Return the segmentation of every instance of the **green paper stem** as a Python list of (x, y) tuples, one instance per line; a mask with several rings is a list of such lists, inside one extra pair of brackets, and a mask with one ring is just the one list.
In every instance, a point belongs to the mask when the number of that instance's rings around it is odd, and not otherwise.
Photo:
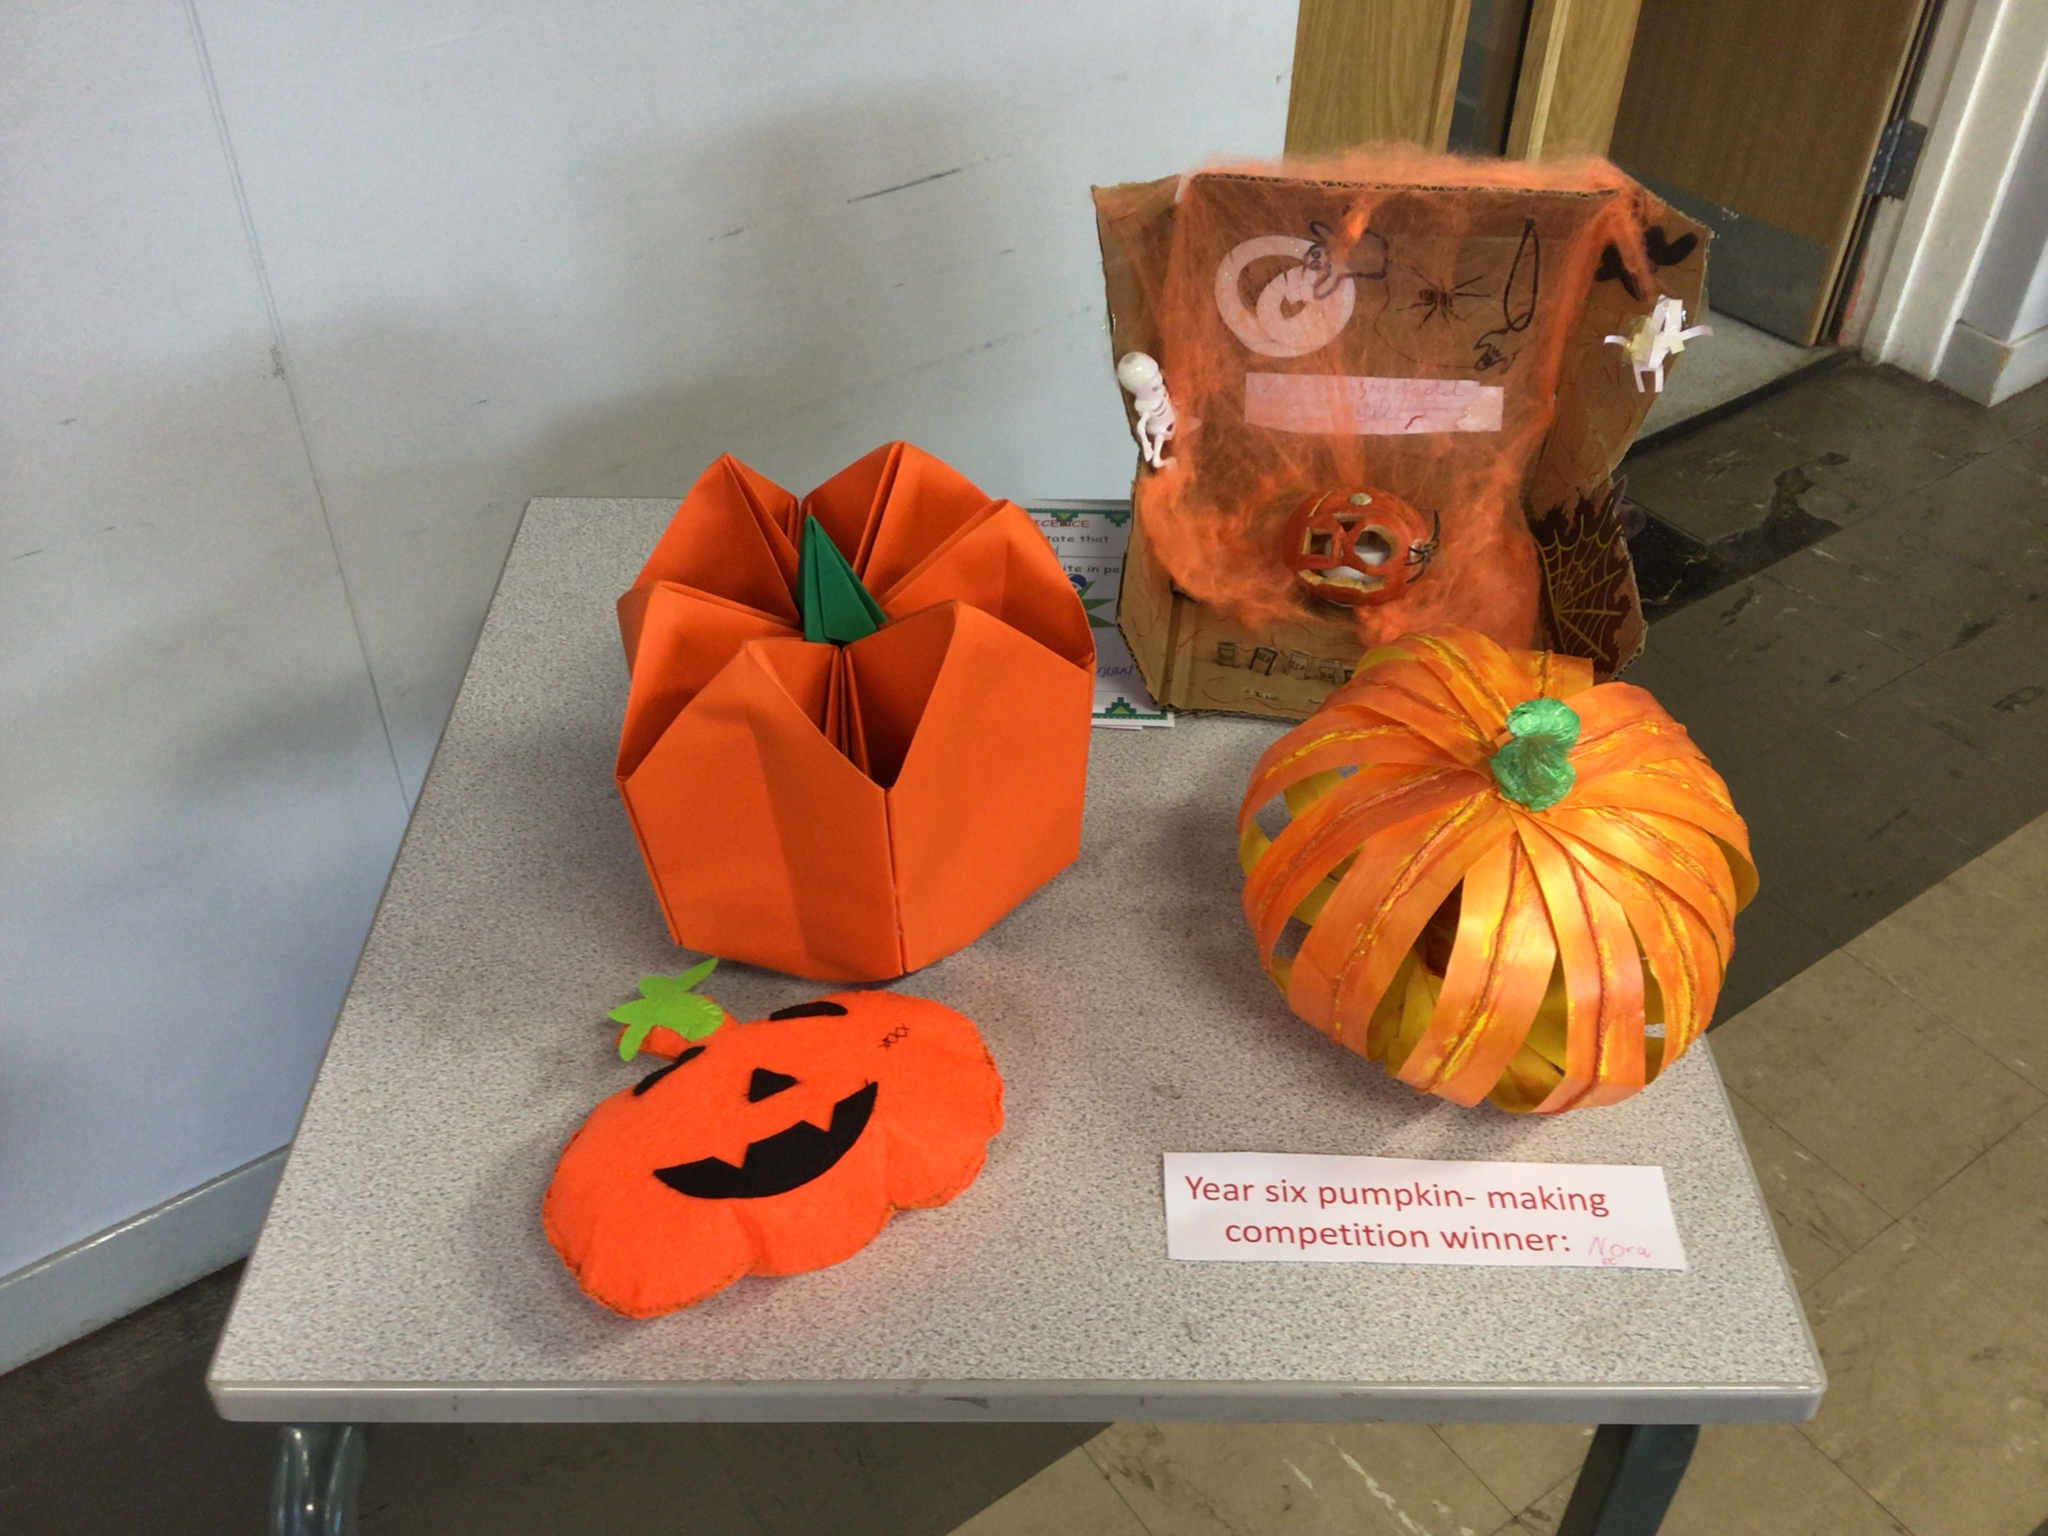
[(1513, 707), (1505, 722), (1512, 738), (1494, 753), (1488, 765), (1503, 796), (1534, 811), (1546, 810), (1564, 799), (1575, 783), (1577, 773), (1568, 756), (1581, 731), (1580, 717), (1561, 700), (1541, 696)]
[(884, 613), (815, 516), (805, 517), (799, 552), (798, 595), (804, 638), (811, 642), (850, 643), (875, 632), (887, 621)]

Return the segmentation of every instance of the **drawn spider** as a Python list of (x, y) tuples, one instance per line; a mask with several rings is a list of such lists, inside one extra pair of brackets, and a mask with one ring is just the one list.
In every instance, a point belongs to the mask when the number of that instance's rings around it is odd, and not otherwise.
[(1423, 312), (1417, 323), (1418, 329), (1434, 318), (1444, 318), (1447, 322), (1460, 319), (1457, 307), (1460, 302), (1487, 297), (1482, 277), (1467, 278), (1453, 286), (1435, 282), (1416, 271), (1423, 285), (1418, 291), (1416, 301), (1408, 307), (1412, 311), (1419, 310)]

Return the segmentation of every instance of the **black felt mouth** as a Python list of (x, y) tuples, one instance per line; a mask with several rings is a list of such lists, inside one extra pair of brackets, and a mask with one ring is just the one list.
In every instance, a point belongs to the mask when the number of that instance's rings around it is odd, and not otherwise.
[(706, 1158), (654, 1170), (656, 1178), (682, 1194), (701, 1199), (753, 1199), (785, 1194), (827, 1173), (859, 1139), (870, 1119), (879, 1084), (872, 1083), (836, 1102), (828, 1130), (803, 1121), (748, 1145), (742, 1164), (737, 1167), (719, 1158)]

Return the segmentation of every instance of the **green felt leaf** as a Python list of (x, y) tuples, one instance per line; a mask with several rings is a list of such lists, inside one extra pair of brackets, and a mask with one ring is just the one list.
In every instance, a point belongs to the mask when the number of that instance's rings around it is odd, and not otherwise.
[(886, 616), (814, 515), (806, 518), (801, 535), (798, 587), (804, 637), (807, 641), (845, 644), (873, 633), (886, 623)]
[(607, 1017), (628, 1027), (619, 1042), (621, 1060), (631, 1061), (655, 1027), (667, 1028), (692, 1041), (708, 1036), (724, 1022), (724, 1012), (714, 1001), (691, 990), (710, 975), (718, 963), (714, 958), (705, 960), (678, 977), (647, 976), (640, 979), (641, 997), (611, 1009)]

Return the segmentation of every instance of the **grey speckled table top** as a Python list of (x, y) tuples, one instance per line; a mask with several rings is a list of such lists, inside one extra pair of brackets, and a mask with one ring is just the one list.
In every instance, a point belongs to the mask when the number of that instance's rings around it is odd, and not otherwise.
[[(671, 501), (539, 501), (530, 509), (406, 840), (209, 1379), (222, 1412), (246, 1419), (1545, 1419), (1624, 1422), (1804, 1419), (1818, 1405), (1823, 1375), (1707, 1048), (1626, 1105), (1536, 1121), (1425, 1100), (1293, 1018), (1258, 970), (1240, 912), (1231, 817), (1251, 763), (1277, 728), (1243, 720), (1189, 719), (1173, 731), (1095, 733), (1085, 843), (1078, 863), (971, 947), (900, 983), (977, 1019), (1006, 1078), (1007, 1123), (978, 1182), (947, 1208), (901, 1216), (849, 1263), (802, 1277), (745, 1280), (693, 1309), (650, 1322), (616, 1318), (580, 1294), (541, 1235), (538, 1206), (558, 1150), (595, 1102), (640, 1074), (611, 1053), (604, 1016), (645, 973), (678, 971), (610, 776), (626, 678), (611, 610), (672, 510)], [(1258, 1150), (1663, 1165), (1691, 1267), (1685, 1272), (1169, 1262), (1165, 1255), (1160, 1156), (1163, 1150)], [(741, 1019), (830, 988), (728, 965), (710, 990)]]

